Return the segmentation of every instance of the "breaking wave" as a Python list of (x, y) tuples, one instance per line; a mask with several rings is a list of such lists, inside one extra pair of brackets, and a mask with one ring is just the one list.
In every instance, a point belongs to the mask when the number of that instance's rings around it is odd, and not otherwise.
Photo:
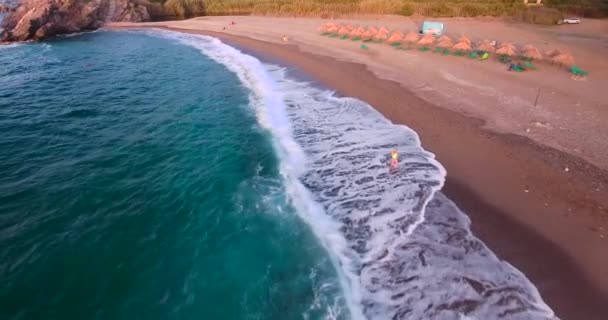
[[(260, 123), (271, 135), (275, 150), (280, 160), (280, 170), (291, 201), (299, 215), (311, 228), (329, 253), (340, 276), (351, 319), (556, 319), (550, 308), (544, 303), (537, 290), (523, 274), (508, 263), (499, 259), (478, 239), (470, 231), (470, 220), (448, 199), (439, 192), (444, 182), (445, 171), (432, 154), (424, 150), (416, 133), (407, 127), (393, 124), (364, 102), (349, 97), (338, 97), (333, 93), (287, 77), (284, 68), (266, 64), (210, 37), (155, 30), (142, 32), (175, 40), (198, 49), (236, 74), (250, 93), (250, 103)], [(388, 155), (392, 148), (398, 148), (400, 155), (399, 169), (395, 172), (388, 171)], [(332, 310), (327, 318), (344, 318)]]

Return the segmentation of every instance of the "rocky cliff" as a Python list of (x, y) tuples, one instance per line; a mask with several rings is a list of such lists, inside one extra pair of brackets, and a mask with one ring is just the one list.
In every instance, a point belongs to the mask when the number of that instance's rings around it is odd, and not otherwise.
[(0, 27), (4, 29), (0, 35), (0, 41), (6, 42), (15, 41), (38, 40), (59, 34), (63, 34), (96, 29), (102, 26), (105, 22), (120, 21), (138, 22), (150, 20), (150, 16), (147, 9), (148, 0), (23, 0), (16, 10), (7, 16)]

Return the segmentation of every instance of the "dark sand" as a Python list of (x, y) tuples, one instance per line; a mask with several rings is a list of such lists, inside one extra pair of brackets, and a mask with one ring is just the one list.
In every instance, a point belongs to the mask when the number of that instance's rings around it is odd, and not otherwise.
[(508, 261), (523, 272), (538, 288), (543, 298), (560, 318), (579, 320), (608, 320), (608, 268), (608, 239), (598, 240), (608, 219), (608, 197), (600, 191), (608, 182), (608, 173), (574, 156), (539, 145), (521, 136), (498, 134), (482, 128), (483, 122), (429, 103), (396, 82), (379, 79), (362, 65), (340, 61), (300, 51), (296, 46), (269, 43), (249, 38), (211, 32), (173, 29), (177, 31), (210, 35), (266, 61), (288, 66), (306, 74), (319, 83), (335, 90), (339, 93), (366, 101), (395, 123), (405, 124), (419, 134), (424, 148), (434, 153), (447, 170), (448, 174), (443, 192), (471, 217), (474, 234), (484, 241), (499, 257)]

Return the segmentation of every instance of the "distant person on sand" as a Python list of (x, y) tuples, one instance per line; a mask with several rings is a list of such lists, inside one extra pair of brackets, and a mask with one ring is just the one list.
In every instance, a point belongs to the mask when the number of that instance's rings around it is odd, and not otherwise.
[(391, 170), (397, 169), (398, 165), (398, 153), (397, 149), (393, 149), (391, 153), (391, 159), (390, 166)]
[(286, 42), (288, 41), (288, 37), (285, 35), (283, 35), (282, 39), (285, 43)]

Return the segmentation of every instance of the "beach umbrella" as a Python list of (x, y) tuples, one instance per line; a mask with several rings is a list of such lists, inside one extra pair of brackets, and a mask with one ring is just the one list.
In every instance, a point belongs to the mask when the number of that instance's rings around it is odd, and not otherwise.
[(385, 40), (389, 38), (387, 37), (389, 37), (387, 33), (382, 32), (378, 32), (373, 38), (376, 40)]
[(374, 34), (373, 34), (368, 30), (367, 30), (361, 34), (361, 39), (365, 40), (369, 40), (373, 38)]
[(399, 32), (395, 32), (389, 37), (387, 41), (390, 43), (395, 43), (400, 42), (403, 38), (403, 34), (402, 34)]
[(454, 46), (454, 44), (452, 40), (448, 38), (438, 42), (436, 46), (440, 48), (450, 48)]
[(525, 57), (527, 57), (536, 60), (542, 60), (543, 57), (540, 51), (536, 48), (532, 46), (528, 45), (528, 46), (523, 47), (526, 48), (522, 55)]
[(482, 40), (484, 41), (480, 41), (476, 46), (476, 49), (481, 51), (490, 52), (494, 52), (495, 50), (495, 48), (491, 41), (487, 40)]
[(508, 42), (504, 42), (499, 46), (499, 50), (500, 49), (507, 47), (511, 49), (512, 51), (516, 51), (516, 47), (512, 44)]
[(522, 51), (527, 51), (531, 49), (536, 49), (535, 47), (529, 44), (526, 44), (528, 45), (524, 45), (522, 48)]
[(470, 46), (472, 42), (471, 41), (469, 38), (464, 35), (462, 35), (458, 40), (459, 43), (466, 43)]
[(574, 59), (572, 55), (568, 53), (561, 53), (551, 58), (551, 62), (562, 65), (567, 66), (572, 66), (575, 64)]
[(318, 27), (317, 31), (320, 33), (328, 32), (327, 31), (328, 27), (325, 25), (320, 25), (322, 26)]
[(442, 42), (447, 40), (451, 41), (453, 40), (449, 37), (445, 35), (441, 36), (438, 40), (438, 42)]
[(409, 32), (403, 39), (405, 42), (409, 42), (411, 43), (416, 42), (419, 40), (419, 36), (417, 33), (413, 32)]
[(379, 31), (379, 30), (373, 27), (369, 28), (368, 31), (369, 31), (374, 35), (378, 33)]
[(348, 28), (344, 27), (343, 27), (339, 29), (338, 34), (339, 35), (345, 36), (343, 35), (348, 35), (350, 34), (350, 30)]
[(554, 49), (552, 50), (551, 50), (545, 53), (545, 55), (551, 58), (552, 58), (562, 53), (560, 50)]
[(327, 32), (333, 33), (337, 33), (339, 30), (339, 28), (335, 25), (330, 26), (327, 30)]
[(360, 36), (364, 33), (362, 32), (361, 32), (359, 28), (352, 30), (349, 35), (352, 37), (362, 37)]
[(465, 41), (460, 41), (462, 42), (459, 42), (455, 45), (453, 47), (454, 50), (462, 52), (465, 51), (471, 51), (472, 49), (470, 44)]
[(426, 45), (431, 44), (435, 42), (435, 38), (432, 34), (428, 33), (430, 34), (425, 34), (418, 42), (418, 44), (422, 45)]
[(511, 46), (504, 46), (495, 51), (497, 54), (501, 55), (514, 56), (516, 53), (513, 47)]
[(384, 27), (380, 27), (379, 32), (382, 32), (388, 34), (390, 33), (390, 30), (383, 26)]

